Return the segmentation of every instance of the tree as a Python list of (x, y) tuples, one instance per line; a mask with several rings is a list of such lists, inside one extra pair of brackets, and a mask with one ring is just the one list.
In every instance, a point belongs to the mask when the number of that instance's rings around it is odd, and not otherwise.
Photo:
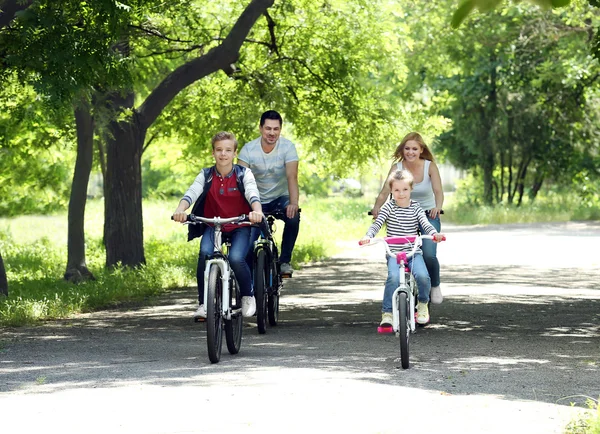
[(581, 161), (584, 150), (578, 144), (593, 127), (595, 112), (587, 103), (587, 98), (597, 92), (598, 62), (589, 56), (587, 43), (599, 19), (593, 9), (586, 5), (551, 13), (523, 4), (502, 9), (496, 12), (472, 17), (469, 26), (444, 34), (435, 46), (418, 45), (419, 54), (411, 60), (420, 74), (411, 85), (413, 89), (425, 86), (438, 94), (437, 110), (452, 121), (450, 129), (439, 137), (437, 149), (455, 165), (474, 172), (482, 182), (483, 192), (481, 199), (488, 204), (503, 202), (520, 204), (525, 194), (533, 200), (546, 180), (570, 183), (573, 176), (582, 169), (574, 162)]
[(6, 273), (4, 264), (1, 253), (0, 251), (0, 294), (5, 295), (3, 296), (8, 296), (8, 285)]

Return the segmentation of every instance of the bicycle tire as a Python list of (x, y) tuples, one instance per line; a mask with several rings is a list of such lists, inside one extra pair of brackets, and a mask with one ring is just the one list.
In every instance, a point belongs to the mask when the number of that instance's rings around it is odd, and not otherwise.
[(266, 253), (263, 248), (259, 248), (256, 257), (256, 263), (254, 273), (254, 292), (257, 308), (256, 307), (257, 326), (259, 334), (266, 334), (267, 310), (267, 302), (266, 271)]
[(209, 275), (207, 291), (207, 317), (206, 322), (208, 355), (211, 363), (218, 363), (220, 359), (222, 346), (222, 340), (223, 320), (221, 312), (222, 298), (222, 277), (220, 267), (216, 264), (211, 264)]
[(243, 317), (241, 311), (241, 295), (239, 291), (239, 286), (235, 278), (230, 278), (230, 306), (232, 309), (232, 316), (230, 320), (225, 320), (225, 331), (227, 347), (230, 354), (237, 354), (241, 347), (243, 328)]
[(267, 305), (269, 325), (273, 326), (277, 326), (279, 319), (279, 301), (281, 282), (281, 277), (277, 266), (274, 260), (273, 262), (272, 260), (270, 270), (271, 278), (268, 280), (272, 283), (270, 289), (268, 292), (268, 301)]
[(403, 369), (409, 368), (409, 347), (410, 325), (410, 317), (411, 313), (407, 295), (405, 292), (400, 292), (398, 295), (399, 328), (400, 348), (401, 364)]

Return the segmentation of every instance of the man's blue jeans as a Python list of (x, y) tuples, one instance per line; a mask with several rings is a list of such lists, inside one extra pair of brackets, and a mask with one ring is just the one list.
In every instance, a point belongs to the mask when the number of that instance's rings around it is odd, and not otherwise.
[[(431, 286), (440, 286), (440, 267), (437, 255), (437, 244), (432, 240), (423, 240), (423, 243), (421, 247), (423, 254), (423, 258), (427, 267), (431, 281)], [(427, 212), (427, 216), (430, 223), (439, 233), (441, 229), (441, 223), (439, 215), (434, 219), (430, 218)], [(419, 230), (424, 234), (423, 228), (419, 224)]]
[[(291, 261), (293, 251), (299, 231), (300, 213), (297, 213), (296, 216), (290, 219), (285, 214), (285, 208), (289, 203), (289, 196), (282, 196), (269, 203), (262, 204), (262, 208), (264, 215), (277, 210), (281, 210), (284, 212), (284, 216), (283, 220), (285, 224), (282, 236), (282, 241), (280, 253), (280, 263), (290, 263)], [(252, 227), (251, 246), (257, 240), (260, 234), (260, 229), (256, 227)]]
[[(231, 245), (228, 256), (229, 262), (239, 284), (240, 292), (242, 296), (252, 296), (253, 292), (250, 271), (245, 259), (248, 253), (251, 244), (250, 239), (251, 231), (249, 226), (244, 227), (240, 227), (227, 234), (223, 233), (223, 236), (231, 236)], [(204, 275), (206, 258), (214, 252), (214, 228), (207, 225), (201, 240), (200, 247), (197, 270), (197, 279), (199, 304), (204, 304)]]
[[(417, 284), (418, 290), (418, 301), (426, 303), (429, 301), (429, 297), (431, 286), (429, 275), (422, 255), (419, 252), (409, 259), (409, 266)], [(395, 256), (387, 258), (388, 275), (386, 280), (382, 308), (382, 312), (392, 312), (392, 301), (393, 293), (399, 285), (400, 279), (400, 269)]]

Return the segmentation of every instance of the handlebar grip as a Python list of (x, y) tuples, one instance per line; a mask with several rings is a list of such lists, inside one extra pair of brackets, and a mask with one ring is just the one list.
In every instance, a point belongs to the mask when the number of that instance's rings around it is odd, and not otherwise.
[[(189, 222), (193, 222), (194, 220), (194, 215), (192, 214), (190, 214), (186, 216), (186, 221)], [(172, 214), (170, 217), (171, 220), (174, 220), (174, 216)]]

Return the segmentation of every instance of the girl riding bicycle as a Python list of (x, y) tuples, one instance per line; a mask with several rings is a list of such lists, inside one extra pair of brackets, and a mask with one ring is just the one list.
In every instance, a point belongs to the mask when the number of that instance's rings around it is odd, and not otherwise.
[[(390, 188), (393, 199), (384, 204), (380, 210), (375, 221), (369, 228), (363, 240), (373, 238), (386, 222), (387, 228), (387, 236), (417, 235), (420, 224), (426, 234), (434, 236), (434, 242), (440, 242), (444, 238), (443, 234), (437, 232), (435, 228), (430, 224), (421, 206), (409, 197), (413, 187), (413, 176), (408, 170), (400, 170), (391, 174), (386, 182)], [(417, 323), (423, 325), (429, 322), (428, 304), (431, 286), (431, 281), (421, 252), (418, 248), (416, 253), (407, 262), (417, 283), (418, 291), (417, 316)], [(400, 281), (400, 271), (395, 257), (389, 257), (387, 261), (388, 273), (385, 285), (382, 307), (382, 314), (381, 327), (391, 327), (393, 322), (392, 315), (392, 296)], [(395, 245), (391, 244), (390, 249), (394, 252), (409, 252), (413, 247), (407, 244)]]
[[(173, 215), (174, 220), (183, 223), (187, 220), (186, 210), (195, 202), (192, 213), (206, 218), (217, 217), (225, 218), (248, 214), (251, 223), (260, 223), (264, 218), (255, 179), (251, 170), (233, 163), (238, 144), (234, 135), (229, 132), (219, 132), (212, 139), (213, 155), (215, 159), (215, 166), (203, 169), (183, 197)], [(239, 283), (242, 300), (242, 312), (244, 317), (253, 316), (256, 310), (256, 304), (253, 294), (250, 271), (245, 259), (251, 245), (250, 234), (251, 230), (249, 226), (224, 225), (222, 231), (231, 235), (231, 247), (229, 251), (229, 262)], [(203, 225), (189, 225), (188, 241), (202, 235), (197, 270), (197, 276), (199, 307), (194, 314), (195, 319), (206, 318), (206, 309), (204, 305), (204, 273), (206, 257), (214, 252), (214, 227)]]

